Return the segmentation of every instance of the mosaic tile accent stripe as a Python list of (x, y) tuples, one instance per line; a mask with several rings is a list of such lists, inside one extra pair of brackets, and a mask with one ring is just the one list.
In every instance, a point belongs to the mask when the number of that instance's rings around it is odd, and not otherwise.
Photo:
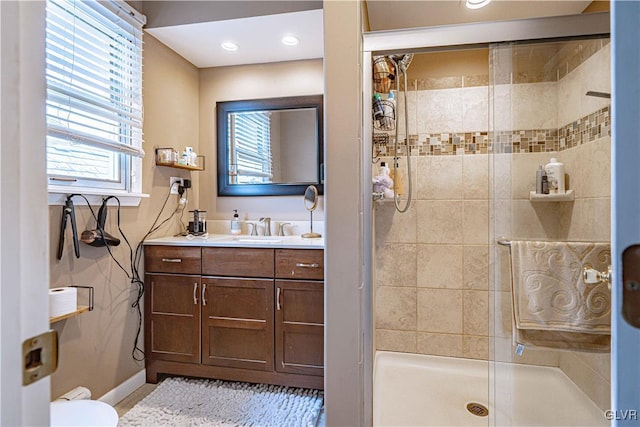
[(558, 129), (558, 134), (559, 140), (558, 151), (570, 148), (611, 135), (611, 128), (610, 105), (579, 119)]
[[(409, 134), (410, 150), (413, 156), (462, 155), (497, 153), (525, 153), (556, 152), (561, 151), (611, 135), (610, 112), (610, 107), (608, 106), (557, 129), (543, 129), (504, 131), (490, 133), (485, 131), (452, 133), (446, 132), (421, 135)], [(395, 155), (393, 144), (394, 136), (386, 133), (374, 133), (373, 141), (374, 155), (379, 156)], [(398, 149), (398, 155), (406, 155), (406, 148), (402, 144)]]

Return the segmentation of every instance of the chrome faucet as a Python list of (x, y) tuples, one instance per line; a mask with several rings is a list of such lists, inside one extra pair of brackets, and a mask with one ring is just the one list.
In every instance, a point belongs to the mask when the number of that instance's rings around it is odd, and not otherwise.
[(247, 225), (251, 227), (251, 230), (250, 235), (252, 236), (256, 236), (258, 235), (257, 231), (257, 227), (255, 223), (251, 222), (246, 222)]
[(289, 225), (291, 223), (287, 222), (281, 222), (277, 224), (277, 235), (280, 236), (285, 236), (285, 225)]
[(263, 235), (266, 236), (271, 236), (271, 232), (270, 225), (271, 218), (269, 217), (262, 217), (264, 218), (260, 218), (259, 222), (264, 224), (264, 231)]

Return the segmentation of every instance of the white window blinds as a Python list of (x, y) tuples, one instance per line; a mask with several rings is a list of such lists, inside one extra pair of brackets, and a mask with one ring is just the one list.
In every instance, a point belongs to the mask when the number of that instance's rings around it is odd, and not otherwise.
[(229, 115), (229, 126), (234, 142), (230, 151), (230, 164), (232, 169), (230, 173), (232, 183), (269, 183), (272, 179), (271, 129), (271, 115), (268, 111), (258, 112), (234, 113)]
[(120, 181), (127, 164), (125, 155), (143, 157), (142, 147), (142, 26), (145, 18), (122, 4), (111, 1), (47, 0), (46, 14), (47, 166), (49, 175), (101, 181)]

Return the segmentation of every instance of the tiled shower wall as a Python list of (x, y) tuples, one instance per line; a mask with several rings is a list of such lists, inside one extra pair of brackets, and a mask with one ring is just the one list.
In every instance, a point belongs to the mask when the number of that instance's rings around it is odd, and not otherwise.
[(410, 209), (404, 214), (396, 213), (392, 202), (379, 205), (375, 209), (376, 249), (376, 345), (377, 349), (485, 359), (488, 355), (488, 174), (488, 155), (444, 156), (415, 157), (414, 200)]
[[(610, 161), (609, 112), (607, 100), (585, 97), (586, 90), (609, 92), (609, 46), (605, 45), (582, 64), (574, 67), (558, 81), (494, 86), (496, 134), (487, 133), (489, 118), (489, 86), (418, 90), (408, 93), (410, 123), (413, 167), (414, 203), (406, 214), (396, 213), (392, 202), (377, 204), (375, 210), (375, 313), (376, 349), (484, 359), (489, 357), (504, 361), (559, 366), (601, 407), (607, 406), (609, 356), (527, 349), (522, 357), (514, 356), (511, 346), (511, 313), (508, 263), (498, 257), (498, 286), (490, 286), (490, 219), (497, 224), (494, 234), (514, 238), (569, 240), (609, 240), (609, 169)], [(564, 162), (569, 176), (568, 187), (575, 190), (576, 200), (572, 203), (532, 204), (527, 197), (535, 184), (535, 169), (554, 155)], [(390, 164), (391, 143), (375, 145), (373, 151)], [(493, 168), (495, 187), (489, 188), (489, 168)], [(498, 256), (508, 256), (506, 249), (498, 248)], [(405, 158), (399, 164), (406, 174)], [(402, 139), (405, 125), (399, 124)]]

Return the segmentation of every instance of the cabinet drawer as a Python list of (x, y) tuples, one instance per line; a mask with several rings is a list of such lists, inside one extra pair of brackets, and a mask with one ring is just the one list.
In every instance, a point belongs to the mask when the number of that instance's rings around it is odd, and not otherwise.
[(200, 247), (184, 247), (147, 245), (144, 250), (145, 256), (145, 272), (173, 273), (192, 274), (201, 274), (201, 251)]
[(324, 251), (313, 249), (276, 249), (276, 278), (305, 279), (313, 279), (322, 280), (324, 277)]
[(221, 276), (252, 277), (259, 277), (272, 278), (274, 273), (274, 249), (250, 248), (224, 248), (202, 247), (202, 254), (203, 259), (202, 266), (202, 275)]

